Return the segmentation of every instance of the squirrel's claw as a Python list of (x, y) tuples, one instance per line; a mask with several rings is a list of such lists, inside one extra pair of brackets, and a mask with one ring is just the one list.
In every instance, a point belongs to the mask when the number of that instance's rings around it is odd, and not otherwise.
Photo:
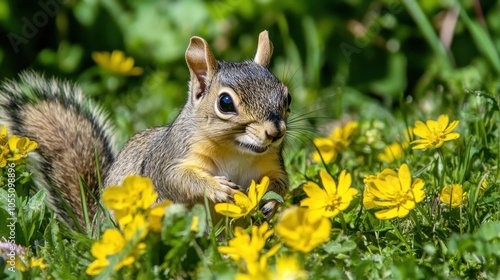
[(222, 186), (230, 187), (232, 189), (242, 191), (242, 187), (236, 184), (226, 177), (224, 176), (215, 176), (215, 180), (216, 178)]
[(227, 177), (223, 176), (216, 176), (214, 177), (218, 182), (219, 186), (220, 187), (215, 190), (213, 190), (210, 198), (215, 202), (221, 202), (234, 201), (233, 197), (236, 192), (241, 190), (241, 187), (233, 182), (230, 181)]

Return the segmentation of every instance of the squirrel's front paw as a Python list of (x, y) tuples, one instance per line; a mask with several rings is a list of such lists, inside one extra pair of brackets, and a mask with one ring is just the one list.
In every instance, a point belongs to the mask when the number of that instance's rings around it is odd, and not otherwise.
[(233, 201), (233, 197), (236, 192), (242, 189), (241, 188), (241, 187), (228, 179), (227, 177), (223, 176), (216, 176), (214, 177), (218, 182), (218, 188), (213, 190), (210, 194), (209, 192), (209, 197), (212, 201), (216, 202), (220, 202)]

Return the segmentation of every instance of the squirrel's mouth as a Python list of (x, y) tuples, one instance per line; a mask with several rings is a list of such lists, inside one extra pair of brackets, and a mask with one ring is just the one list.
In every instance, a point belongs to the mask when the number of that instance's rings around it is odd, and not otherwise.
[(250, 151), (254, 153), (261, 154), (267, 151), (270, 147), (271, 146), (262, 146), (253, 144), (243, 143), (239, 141), (237, 141), (238, 145), (246, 150)]

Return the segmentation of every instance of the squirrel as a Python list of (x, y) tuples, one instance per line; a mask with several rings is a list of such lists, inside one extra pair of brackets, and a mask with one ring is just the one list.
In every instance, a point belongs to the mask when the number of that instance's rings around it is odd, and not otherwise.
[[(132, 174), (150, 177), (158, 195), (158, 202), (168, 199), (172, 202), (190, 204), (203, 203), (205, 195), (212, 203), (230, 201), (237, 191), (246, 191), (252, 180), (259, 181), (265, 176), (270, 178), (269, 190), (284, 196), (288, 189), (288, 178), (282, 155), (291, 100), (287, 87), (268, 69), (273, 49), (266, 30), (259, 34), (257, 51), (253, 61), (233, 62), (217, 61), (204, 38), (193, 36), (184, 55), (190, 74), (187, 101), (172, 124), (147, 129), (133, 136), (117, 154), (115, 146), (112, 126), (107, 116), (99, 106), (86, 99), (81, 88), (69, 82), (46, 78), (32, 71), (20, 73), (20, 82), (6, 80), (0, 88), (0, 123), (5, 124), (12, 133), (28, 137), (39, 145), (31, 162), (34, 181), (40, 187), (48, 190), (49, 203), (62, 220), (71, 225), (78, 223), (84, 226), (80, 186), (80, 180), (84, 180), (93, 194), (85, 194), (90, 215), (95, 215), (98, 203), (92, 197), (99, 199), (99, 174), (105, 188), (114, 185), (120, 185), (127, 175)], [(275, 199), (264, 203), (261, 209), (268, 219), (274, 214), (279, 203)], [(63, 203), (67, 205), (75, 212), (76, 221), (62, 208)]]

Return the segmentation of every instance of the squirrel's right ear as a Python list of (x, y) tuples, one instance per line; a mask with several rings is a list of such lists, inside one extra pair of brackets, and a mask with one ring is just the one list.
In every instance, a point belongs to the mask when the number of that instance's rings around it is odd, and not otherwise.
[(191, 77), (191, 86), (190, 91), (194, 96), (195, 100), (199, 100), (203, 95), (205, 91), (206, 87), (206, 77), (210, 77), (215, 74), (218, 68), (218, 65), (207, 43), (204, 39), (200, 37), (195, 36), (191, 38), (190, 43), (186, 51), (185, 58), (190, 71)]
[(268, 67), (272, 54), (273, 50), (273, 46), (269, 39), (268, 32), (269, 31), (264, 31), (259, 34), (259, 38), (257, 50), (254, 60), (254, 62), (264, 67)]

